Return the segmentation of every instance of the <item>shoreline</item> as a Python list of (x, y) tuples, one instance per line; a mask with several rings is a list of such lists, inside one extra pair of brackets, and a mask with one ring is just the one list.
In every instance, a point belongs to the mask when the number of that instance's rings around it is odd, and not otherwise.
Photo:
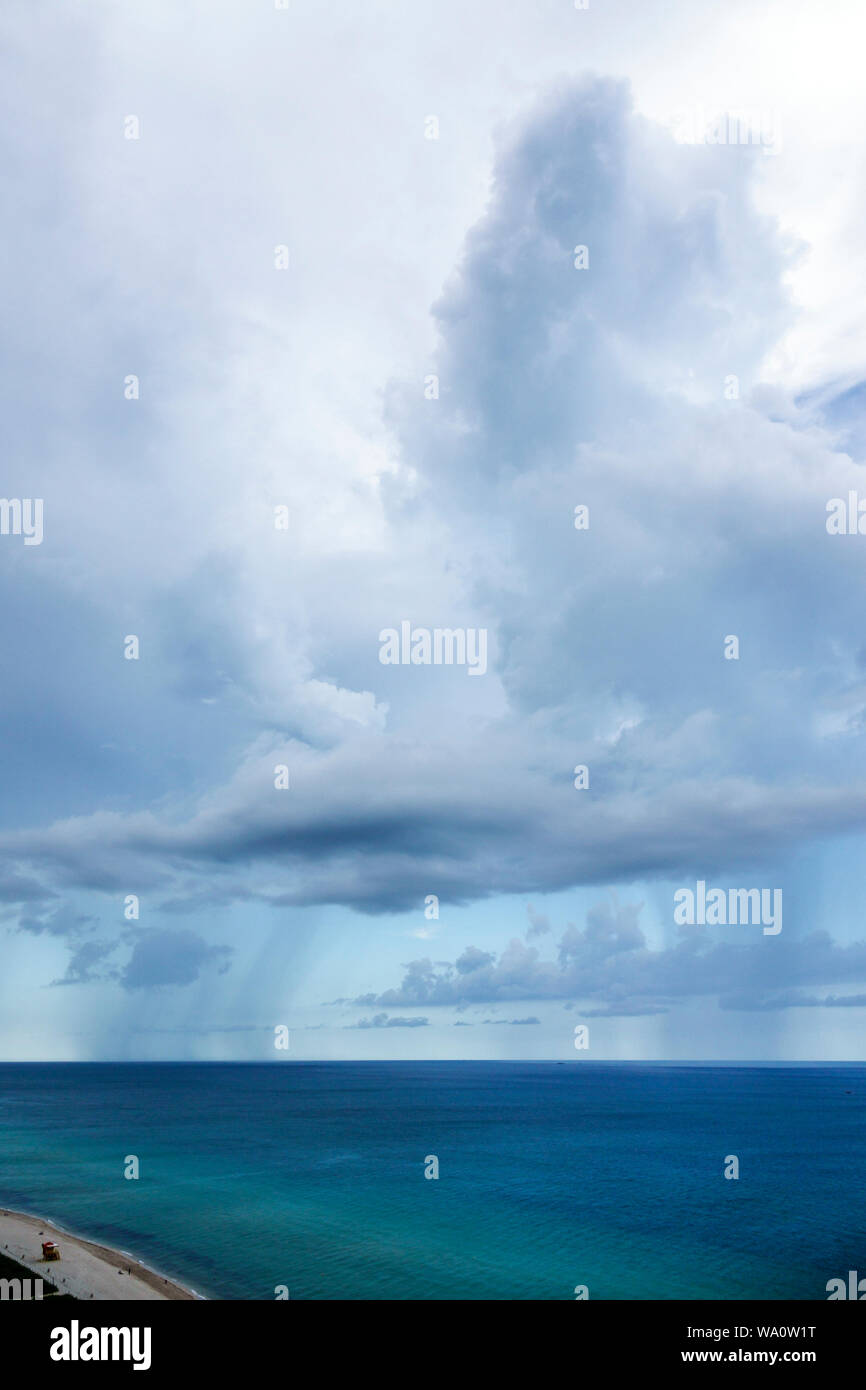
[[(206, 1301), (204, 1295), (161, 1274), (127, 1252), (103, 1245), (72, 1233), (57, 1224), (28, 1213), (0, 1207), (0, 1252), (19, 1263), (32, 1275), (56, 1286), (59, 1293), (66, 1293), (81, 1301), (160, 1301), (165, 1300)], [(60, 1261), (45, 1261), (41, 1254), (42, 1239), (55, 1241), (61, 1248)]]

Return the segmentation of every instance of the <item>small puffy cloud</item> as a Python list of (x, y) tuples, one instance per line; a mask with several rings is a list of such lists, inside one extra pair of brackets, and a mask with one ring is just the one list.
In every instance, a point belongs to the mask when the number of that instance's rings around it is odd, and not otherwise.
[(534, 910), (533, 906), (530, 902), (527, 906), (527, 914), (530, 924), (527, 930), (527, 938), (544, 935), (550, 932), (551, 928), (549, 920), (546, 915), (538, 913)]
[(128, 990), (156, 988), (164, 986), (184, 986), (194, 983), (206, 967), (214, 965), (221, 974), (228, 970), (232, 949), (224, 946), (210, 946), (199, 936), (191, 931), (165, 929), (138, 933), (131, 956), (120, 977), (122, 985)]
[(490, 965), (495, 961), (495, 955), (489, 952), (485, 952), (470, 946), (463, 953), (455, 962), (455, 968), (459, 974), (466, 975)]
[(53, 986), (88, 984), (108, 979), (117, 979), (118, 973), (116, 969), (104, 969), (107, 959), (117, 950), (117, 943), (109, 941), (87, 941), (76, 947), (71, 956), (64, 976), (51, 982)]

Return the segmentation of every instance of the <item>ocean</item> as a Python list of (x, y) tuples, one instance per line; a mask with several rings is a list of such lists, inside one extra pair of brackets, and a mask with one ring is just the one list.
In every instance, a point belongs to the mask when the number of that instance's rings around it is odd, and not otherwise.
[[(273, 1300), (280, 1289), (301, 1300), (571, 1300), (582, 1285), (591, 1299), (826, 1299), (826, 1281), (866, 1267), (866, 1065), (775, 1066), (590, 1063), (401, 1062), (232, 1064), (0, 1064), (0, 1205), (39, 1214), (71, 1231), (124, 1250), (211, 1298)], [(139, 1159), (139, 1179), (123, 1177), (129, 1155)], [(729, 1155), (739, 1159), (738, 1179), (723, 1176)]]

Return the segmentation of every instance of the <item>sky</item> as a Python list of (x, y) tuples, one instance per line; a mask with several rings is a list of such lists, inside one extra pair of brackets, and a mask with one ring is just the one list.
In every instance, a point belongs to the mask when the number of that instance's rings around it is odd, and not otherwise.
[(861, 869), (866, 810), (866, 536), (856, 530), (866, 434), (862, 10), (853, 2), (740, 4), (543, 0), (535, 4), (220, 0), (36, 7), (11, 0), (2, 17), (4, 507), (0, 503), (0, 748), (0, 1056), (7, 1060), (452, 1058), (854, 1060), (866, 1059), (866, 948)]

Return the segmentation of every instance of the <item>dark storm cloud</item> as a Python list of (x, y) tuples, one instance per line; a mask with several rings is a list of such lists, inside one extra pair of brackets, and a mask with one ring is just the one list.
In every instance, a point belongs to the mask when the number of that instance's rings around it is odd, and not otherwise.
[(86, 941), (73, 950), (64, 976), (51, 982), (53, 986), (79, 985), (118, 979), (117, 969), (106, 969), (107, 960), (117, 948), (117, 943), (106, 941)]
[[(866, 826), (866, 752), (856, 736), (863, 723), (861, 556), (824, 532), (825, 498), (845, 491), (858, 472), (806, 407), (780, 416), (747, 394), (757, 364), (788, 320), (783, 278), (795, 251), (753, 206), (753, 152), (684, 147), (633, 111), (620, 81), (563, 83), (502, 145), (489, 202), (435, 308), (442, 393), (433, 413), (397, 386), (387, 400), (400, 461), (381, 485), (383, 548), (308, 562), (288, 595), (281, 560), (265, 572), (251, 609), (241, 549), (232, 532), (177, 569), (200, 496), (174, 498), (174, 572), (141, 602), (154, 633), (135, 672), (95, 639), (103, 615), (82, 615), (78, 646), (99, 651), (95, 680), (69, 644), (61, 648), (78, 684), (101, 692), (97, 723), (122, 740), (115, 704), (134, 720), (128, 763), (145, 779), (112, 809), (0, 834), (0, 855), (18, 881), (120, 894), (136, 884), (175, 913), (256, 900), (279, 908), (338, 903), (368, 914), (407, 911), (433, 891), (444, 904), (633, 880), (747, 869), (807, 843), (859, 832)], [(559, 998), (567, 980), (645, 970), (636, 991), (676, 996), (679, 967), (703, 976), (708, 952), (642, 953), (620, 926), (617, 946), (591, 939), (553, 968), (514, 948), (483, 964), (470, 952), (452, 967), (460, 989), (524, 989), (526, 972)], [(379, 628), (406, 615), (408, 582), (424, 617), (450, 624), (454, 602), (490, 626), (495, 668), (478, 681), (455, 669), (385, 668), (377, 660)], [(179, 932), (175, 950), (138, 943), (122, 979), (128, 988), (194, 979), (202, 962)], [(261, 639), (248, 619), (278, 594), (273, 628)], [(109, 755), (89, 804), (104, 805), (114, 766)], [(743, 638), (740, 662), (725, 662), (721, 643), (732, 630)], [(171, 769), (159, 801), (148, 778), (160, 759)], [(589, 532), (574, 531), (573, 506), (584, 501), (592, 509)], [(724, 400), (721, 385), (732, 370), (743, 379), (740, 399)], [(274, 766), (291, 767), (291, 791), (274, 790)], [(577, 762), (591, 768), (587, 791), (571, 784)], [(589, 270), (573, 267), (575, 244), (589, 246)], [(542, 916), (530, 919), (529, 938), (545, 934)], [(428, 989), (461, 995), (438, 976)], [(714, 965), (737, 975), (723, 948)]]
[(0, 902), (12, 904), (17, 904), (43, 902), (53, 898), (57, 895), (34, 879), (29, 879), (12, 872), (0, 881)]
[(93, 929), (97, 919), (90, 915), (78, 913), (65, 906), (59, 906), (52, 912), (34, 912), (29, 910), (22, 913), (18, 920), (18, 930), (35, 935), (46, 935), (60, 937), (73, 937)]
[(206, 967), (215, 965), (220, 974), (228, 970), (233, 949), (220, 946), (209, 946), (201, 937), (190, 931), (157, 930), (139, 933), (129, 960), (121, 973), (120, 982), (128, 990), (156, 988), (164, 986), (184, 986), (195, 982)]
[[(770, 786), (731, 778), (670, 781), (667, 768), (647, 769), (641, 794), (625, 790), (635, 773), (599, 750), (597, 777), (609, 781), (605, 796), (573, 792), (568, 772), (569, 748), (549, 742), (535, 749), (539, 765), (528, 771), (518, 764), (523, 733), (502, 727), (492, 732), (483, 750), (452, 747), (438, 768), (431, 768), (421, 750), (408, 749), (395, 761), (384, 739), (325, 755), (279, 749), (256, 762), (256, 786), (250, 773), (215, 798), (216, 803), (183, 824), (165, 825), (148, 813), (129, 817), (101, 816), (0, 838), (0, 852), (56, 872), (57, 882), (101, 883), (119, 893), (131, 882), (153, 889), (188, 878), (193, 867), (209, 876), (207, 893), (223, 904), (257, 898), (274, 906), (345, 903), (367, 913), (399, 911), (419, 905), (419, 882), (434, 886), (441, 901), (460, 903), (490, 895), (659, 876), (671, 878), (754, 866), (806, 836), (810, 840), (856, 831), (866, 818), (866, 786)], [(281, 802), (273, 790), (273, 764), (277, 758), (290, 759), (294, 774), (293, 793)], [(255, 864), (268, 864), (288, 886), (276, 893), (255, 883), (248, 871)], [(124, 866), (107, 872), (106, 862)]]

